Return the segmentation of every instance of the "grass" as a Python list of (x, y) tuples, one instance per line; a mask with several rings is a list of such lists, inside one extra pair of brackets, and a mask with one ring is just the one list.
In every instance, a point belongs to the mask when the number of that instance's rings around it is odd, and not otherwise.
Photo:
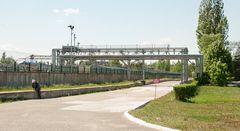
[(205, 86), (201, 86), (200, 89), (199, 95), (191, 99), (190, 103), (181, 102), (176, 100), (173, 92), (163, 97), (156, 100), (152, 101), (143, 107), (130, 112), (133, 115), (148, 122), (160, 125), (178, 129), (190, 131), (195, 130), (225, 131), (236, 130), (240, 129), (240, 88), (234, 87), (225, 87)]
[[(79, 88), (89, 88), (105, 86), (118, 86), (122, 85), (133, 84), (139, 81), (121, 81), (123, 82), (113, 83), (106, 83), (96, 84), (92, 83), (80, 85), (76, 85), (62, 84), (47, 86), (42, 86), (41, 89), (42, 91), (57, 90), (62, 89)], [(10, 88), (0, 88), (0, 92), (6, 92), (23, 91), (33, 91), (32, 87), (30, 86), (26, 87)], [(14, 98), (0, 98), (0, 104), (3, 103), (8, 102), (12, 102), (21, 100), (25, 100), (25, 98), (21, 97), (18, 97)]]
[[(49, 90), (66, 89), (71, 88), (90, 88), (100, 86), (116, 86), (128, 84), (132, 84), (135, 82), (131, 81), (122, 81), (124, 82), (112, 83), (106, 83), (96, 84), (92, 83), (80, 85), (76, 85), (64, 84), (60, 84), (48, 86), (42, 86), (41, 89), (42, 90), (44, 91)], [(5, 87), (0, 88), (0, 92), (5, 92), (20, 91), (31, 91), (33, 90), (31, 86), (27, 86), (25, 87), (11, 88), (7, 87), (9, 88), (3, 88)]]
[[(100, 86), (116, 86), (128, 84), (132, 84), (137, 82), (140, 83), (140, 81), (121, 81), (123, 82), (107, 83), (99, 83), (101, 84), (91, 83), (79, 85), (62, 84), (58, 84), (47, 86), (41, 86), (41, 90), (43, 91), (52, 90), (62, 89), (77, 88), (90, 88)], [(0, 87), (0, 92), (6, 92), (23, 91), (31, 91), (33, 90), (31, 86), (30, 84), (30, 86), (20, 87), (14, 87), (16, 88), (10, 87)], [(153, 81), (151, 80), (153, 79), (147, 79), (144, 81), (149, 82)], [(169, 78), (164, 78), (166, 79), (162, 79), (165, 80), (174, 80)]]
[(0, 105), (1, 103), (12, 102), (16, 101), (27, 100), (25, 98), (21, 96), (18, 96), (14, 98), (0, 98)]

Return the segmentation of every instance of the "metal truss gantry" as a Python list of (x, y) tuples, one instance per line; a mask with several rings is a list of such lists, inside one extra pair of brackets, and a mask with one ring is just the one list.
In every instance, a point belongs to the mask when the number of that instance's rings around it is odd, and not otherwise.
[[(131, 60), (143, 60), (181, 60), (182, 62), (182, 82), (187, 82), (188, 80), (188, 61), (191, 60), (195, 60), (195, 78), (197, 73), (199, 73), (199, 76), (202, 77), (203, 67), (203, 56), (201, 55), (189, 55), (188, 53), (188, 49), (185, 47), (162, 47), (152, 46), (151, 48), (143, 47), (138, 46), (134, 48), (118, 47), (120, 48), (100, 47), (92, 46), (87, 48), (81, 47), (81, 48), (74, 46), (63, 46), (62, 49), (53, 49), (52, 52), (52, 64), (55, 65), (62, 65), (70, 62), (70, 65), (74, 64), (74, 61), (79, 60), (119, 60), (123, 62), (128, 68), (128, 78), (130, 78), (131, 74), (130, 75), (131, 70), (130, 63)], [(144, 70), (143, 72), (143, 80), (144, 78)], [(129, 62), (124, 62), (124, 61), (128, 61)]]
[[(173, 48), (168, 45), (164, 47), (161, 46), (151, 45), (147, 47), (142, 47), (138, 45), (136, 45), (136, 47), (123, 46), (123, 45), (117, 47), (115, 46), (98, 47), (94, 45), (86, 45), (81, 47), (71, 46), (62, 46), (62, 48), (54, 49), (52, 49), (52, 64), (55, 65), (65, 64), (65, 61), (70, 61), (74, 58), (69, 58), (61, 59), (61, 57), (66, 55), (77, 56), (86, 56), (105, 55), (162, 55), (160, 54), (169, 55), (184, 54), (188, 54), (188, 49), (185, 47), (175, 47)], [(74, 59), (73, 62), (74, 64)]]
[(52, 56), (48, 55), (35, 55), (33, 54), (29, 56), (28, 57), (16, 59), (19, 61), (28, 61), (29, 60), (31, 62), (35, 61), (33, 60), (38, 61), (51, 61), (52, 60)]

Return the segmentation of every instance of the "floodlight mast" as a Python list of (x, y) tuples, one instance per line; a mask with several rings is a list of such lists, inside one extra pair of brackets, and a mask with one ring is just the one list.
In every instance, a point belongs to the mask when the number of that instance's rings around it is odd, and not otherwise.
[(74, 35), (74, 50), (73, 51), (75, 55), (76, 51), (76, 43), (75, 45), (76, 41), (76, 37), (77, 39), (75, 32)]
[[(74, 26), (72, 25), (67, 26), (71, 29), (71, 53), (70, 53), (72, 57), (72, 37), (74, 28)], [(70, 62), (71, 68), (71, 73), (72, 71), (73, 58), (71, 58)]]
[(73, 25), (72, 25), (67, 26), (71, 29), (71, 47), (72, 45), (72, 38), (74, 27)]

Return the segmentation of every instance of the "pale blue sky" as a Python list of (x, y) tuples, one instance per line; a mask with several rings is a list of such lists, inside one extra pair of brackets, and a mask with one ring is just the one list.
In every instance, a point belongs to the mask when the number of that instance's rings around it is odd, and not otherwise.
[[(130, 44), (135, 45), (140, 42), (149, 43), (153, 43), (170, 44), (171, 47), (188, 47), (191, 54), (192, 53), (198, 53), (198, 49), (196, 43), (196, 33), (198, 13), (200, 2), (200, 0), (0, 0), (0, 50), (16, 50), (36, 54), (50, 54), (52, 48), (59, 48), (63, 45), (66, 45), (70, 40), (70, 30), (66, 27), (70, 24), (76, 25), (75, 32), (81, 44), (89, 44), (104, 45), (112, 43), (115, 44)], [(224, 0), (225, 6), (225, 14), (228, 18), (230, 27), (229, 36), (229, 41), (236, 41), (240, 40), (240, 19), (239, 15), (240, 9), (240, 0)]]

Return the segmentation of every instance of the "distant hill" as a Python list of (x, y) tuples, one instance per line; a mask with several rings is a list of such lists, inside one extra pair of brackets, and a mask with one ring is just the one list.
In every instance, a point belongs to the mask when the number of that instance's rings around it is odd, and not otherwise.
[(5, 52), (6, 52), (7, 57), (13, 57), (14, 59), (23, 58), (30, 56), (30, 53), (21, 52), (17, 51), (7, 50), (1, 50), (0, 48), (0, 59), (2, 57), (2, 53)]

